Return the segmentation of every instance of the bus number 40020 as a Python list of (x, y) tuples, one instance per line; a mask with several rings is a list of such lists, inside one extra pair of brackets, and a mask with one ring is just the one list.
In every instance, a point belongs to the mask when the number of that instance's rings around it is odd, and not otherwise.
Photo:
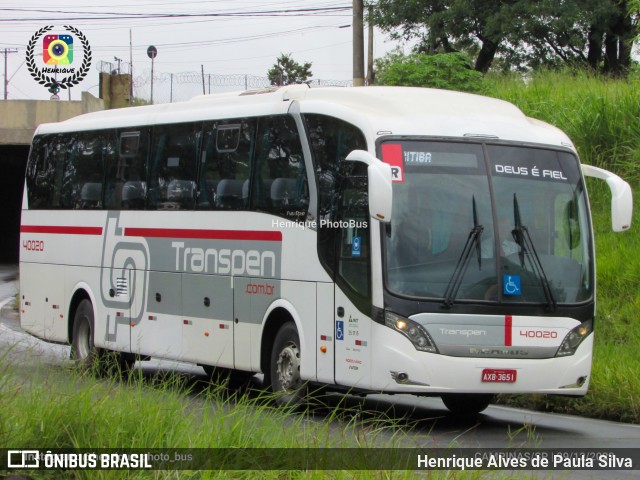
[(519, 334), (521, 337), (534, 338), (541, 338), (550, 339), (548, 338), (554, 339), (558, 337), (557, 331), (541, 330), (520, 330)]

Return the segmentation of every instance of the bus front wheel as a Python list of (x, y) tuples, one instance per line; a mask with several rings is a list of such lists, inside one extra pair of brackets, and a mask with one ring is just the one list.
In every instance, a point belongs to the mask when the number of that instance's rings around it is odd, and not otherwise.
[(288, 322), (281, 327), (276, 335), (271, 355), (270, 368), (271, 384), (273, 392), (276, 396), (276, 401), (282, 405), (299, 405), (303, 400), (305, 393), (305, 385), (300, 376), (300, 365), (301, 357), (300, 342), (298, 333), (294, 323)]
[(494, 394), (442, 394), (441, 398), (446, 407), (455, 415), (464, 416), (471, 416), (476, 415), (486, 409), (494, 399)]

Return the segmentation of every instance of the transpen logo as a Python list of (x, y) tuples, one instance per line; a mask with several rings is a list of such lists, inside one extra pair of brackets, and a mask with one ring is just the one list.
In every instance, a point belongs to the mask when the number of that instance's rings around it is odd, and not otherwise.
[(223, 249), (210, 248), (206, 249), (194, 247), (186, 247), (185, 242), (175, 241), (170, 244), (175, 251), (175, 270), (196, 273), (230, 274), (233, 276), (246, 274), (250, 276), (271, 277), (276, 277), (276, 253), (269, 250), (264, 251), (223, 248)]
[(461, 329), (456, 329), (440, 328), (441, 334), (446, 335), (453, 335), (464, 336), (468, 338), (474, 336), (486, 336), (487, 334), (486, 330)]

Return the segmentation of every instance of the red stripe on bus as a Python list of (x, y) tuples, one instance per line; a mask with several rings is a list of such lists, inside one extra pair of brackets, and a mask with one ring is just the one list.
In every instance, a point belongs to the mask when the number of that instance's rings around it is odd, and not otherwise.
[(102, 235), (103, 227), (89, 227), (67, 226), (49, 226), (27, 225), (23, 225), (19, 228), (21, 233), (30, 233), (53, 234), (91, 235)]
[(240, 240), (263, 241), (282, 241), (282, 233), (278, 231), (252, 231), (230, 230), (211, 230), (189, 229), (171, 229), (149, 228), (125, 228), (124, 235), (131, 237), (164, 238), (206, 239), (211, 240)]
[(511, 315), (507, 315), (506, 317), (505, 315), (505, 346), (512, 346), (512, 317)]

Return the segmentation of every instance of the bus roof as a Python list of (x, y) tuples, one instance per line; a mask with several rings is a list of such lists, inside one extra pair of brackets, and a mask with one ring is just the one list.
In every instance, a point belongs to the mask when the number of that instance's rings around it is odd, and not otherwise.
[(381, 135), (425, 135), (441, 137), (485, 137), (524, 142), (573, 147), (568, 137), (558, 129), (548, 124), (526, 117), (521, 110), (509, 102), (479, 95), (445, 90), (411, 87), (323, 87), (311, 88), (306, 85), (294, 85), (273, 89), (197, 96), (186, 102), (125, 108), (89, 113), (55, 124), (43, 124), (37, 129), (37, 134), (133, 127), (137, 126), (270, 115), (287, 113), (291, 107), (303, 113), (319, 113), (338, 117), (361, 128), (370, 141)]

